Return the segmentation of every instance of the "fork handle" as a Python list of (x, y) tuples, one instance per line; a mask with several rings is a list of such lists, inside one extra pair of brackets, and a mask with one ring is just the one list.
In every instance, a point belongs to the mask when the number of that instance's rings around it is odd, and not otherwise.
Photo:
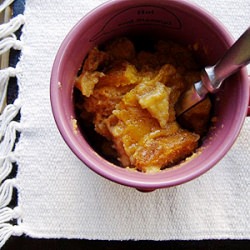
[(234, 73), (242, 67), (246, 65), (250, 62), (250, 26), (233, 45), (217, 63), (215, 66), (210, 67), (206, 67), (202, 75), (202, 81), (205, 85), (208, 91), (212, 93), (216, 92), (220, 87), (223, 81)]

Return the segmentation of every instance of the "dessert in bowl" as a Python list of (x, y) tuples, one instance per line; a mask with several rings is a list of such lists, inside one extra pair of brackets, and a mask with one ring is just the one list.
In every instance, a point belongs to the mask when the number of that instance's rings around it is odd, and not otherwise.
[[(146, 191), (182, 184), (199, 176), (214, 166), (230, 149), (237, 137), (245, 118), (248, 104), (249, 92), (248, 78), (245, 68), (229, 78), (220, 91), (211, 97), (211, 108), (205, 107), (209, 112), (210, 121), (208, 130), (204, 136), (203, 131), (198, 139), (188, 127), (188, 130), (194, 137), (187, 145), (195, 145), (190, 148), (190, 152), (182, 155), (184, 159), (177, 158), (171, 163), (155, 163), (152, 169), (157, 165), (159, 171), (148, 171), (143, 167), (135, 167), (133, 161), (125, 158), (118, 152), (118, 162), (111, 160), (103, 154), (97, 151), (84, 128), (80, 124), (78, 115), (76, 111), (75, 87), (82, 93), (81, 83), (84, 71), (84, 64), (91, 53), (96, 47), (100, 51), (107, 44), (120, 39), (139, 37), (141, 45), (151, 40), (159, 44), (162, 41), (169, 41), (191, 51), (200, 68), (214, 64), (233, 43), (233, 39), (221, 23), (201, 8), (185, 1), (154, 1), (148, 0), (140, 1), (125, 0), (121, 1), (117, 0), (108, 2), (98, 7), (81, 19), (69, 33), (62, 43), (56, 56), (51, 75), (51, 100), (53, 113), (60, 132), (65, 141), (74, 153), (90, 168), (95, 172), (108, 179), (117, 183)], [(141, 109), (150, 113), (159, 127), (155, 131), (166, 126), (166, 117), (171, 120), (171, 108), (169, 114), (164, 116), (164, 112), (157, 112), (163, 105), (167, 105), (168, 91), (166, 84), (159, 78), (151, 88), (152, 95), (154, 90), (163, 89), (166, 99), (159, 99), (156, 108), (151, 105), (152, 98), (144, 98), (140, 105)], [(135, 93), (133, 98), (127, 95), (131, 86), (124, 92), (125, 100), (132, 99), (140, 93), (150, 93), (150, 89), (145, 92), (135, 79), (133, 88)], [(98, 65), (94, 71), (98, 71), (97, 82), (110, 72), (105, 61), (106, 67)], [(158, 67), (158, 74), (162, 68), (162, 72), (172, 71), (166, 65), (172, 65), (180, 74), (178, 66), (173, 62), (166, 62)], [(128, 106), (119, 104), (111, 113), (116, 115), (116, 120), (121, 111), (128, 110)], [(118, 150), (121, 141), (118, 135), (117, 140), (111, 140)], [(123, 69), (132, 65), (141, 73), (137, 65), (130, 62), (129, 66), (123, 65)], [(97, 83), (87, 95), (91, 96), (94, 89), (99, 87)], [(117, 125), (117, 121), (113, 122), (110, 117), (110, 124)], [(136, 53), (137, 57), (143, 49), (139, 49)], [(153, 64), (153, 57), (149, 57), (149, 61)], [(180, 61), (184, 61), (185, 57), (179, 57)], [(112, 139), (116, 136), (113, 130)], [(142, 61), (147, 59), (144, 52), (144, 57)], [(160, 60), (159, 54), (155, 58)], [(161, 154), (154, 158), (161, 158)], [(143, 158), (139, 165), (143, 165)], [(192, 77), (195, 82), (197, 77)], [(122, 51), (128, 52), (128, 48)], [(130, 164), (132, 168), (125, 166)], [(138, 104), (141, 100), (137, 98)], [(110, 65), (114, 65), (113, 60)]]

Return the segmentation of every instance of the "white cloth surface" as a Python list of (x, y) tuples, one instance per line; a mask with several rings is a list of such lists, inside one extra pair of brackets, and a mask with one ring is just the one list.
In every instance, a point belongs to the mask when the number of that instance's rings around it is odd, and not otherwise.
[[(250, 121), (247, 117), (244, 126), (236, 143), (220, 163), (207, 173), (193, 181), (177, 187), (159, 190), (149, 193), (142, 193), (132, 188), (125, 187), (111, 182), (99, 176), (84, 166), (65, 144), (57, 129), (52, 115), (49, 96), (50, 73), (56, 52), (65, 36), (81, 17), (96, 6), (104, 2), (103, 0), (57, 0), (53, 1), (45, 0), (41, 1), (27, 0), (25, 11), (25, 23), (21, 40), (23, 44), (22, 55), (17, 67), (22, 71), (18, 74), (19, 94), (19, 99), (22, 105), (21, 112), (21, 123), (22, 133), (15, 150), (18, 166), (16, 185), (18, 192), (18, 206), (21, 212), (22, 216), (18, 226), (24, 233), (32, 237), (51, 238), (75, 238), (121, 240), (131, 239), (140, 240), (147, 239), (151, 240), (190, 239), (250, 239), (250, 192), (249, 188), (250, 176)], [(237, 39), (249, 25), (250, 15), (250, 5), (248, 0), (227, 0), (223, 1), (205, 0), (192, 0), (218, 18)]]

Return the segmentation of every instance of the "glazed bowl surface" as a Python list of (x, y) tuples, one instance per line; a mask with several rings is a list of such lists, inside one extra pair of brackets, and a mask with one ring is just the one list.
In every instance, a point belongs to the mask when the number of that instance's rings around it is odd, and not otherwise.
[(213, 114), (216, 118), (216, 122), (206, 136), (198, 153), (191, 159), (173, 167), (154, 174), (147, 174), (128, 170), (115, 165), (102, 157), (94, 150), (81, 132), (75, 125), (76, 118), (74, 108), (74, 101), (73, 94), (75, 78), (84, 59), (92, 48), (116, 37), (136, 35), (146, 37), (153, 37), (159, 39), (169, 39), (187, 46), (198, 46), (195, 55), (201, 64), (206, 66), (215, 64), (218, 60), (233, 43), (232, 37), (221, 23), (214, 17), (206, 11), (197, 6), (186, 1), (120, 0), (111, 0), (93, 10), (79, 21), (68, 34), (60, 46), (52, 68), (50, 90), (52, 110), (58, 128), (63, 138), (74, 154), (87, 166), (98, 174), (114, 182), (146, 191), (178, 185), (194, 179), (203, 174), (216, 165), (230, 149), (237, 137), (243, 124), (247, 110), (249, 98), (249, 88), (247, 72), (243, 69), (233, 76), (229, 78), (213, 99)]

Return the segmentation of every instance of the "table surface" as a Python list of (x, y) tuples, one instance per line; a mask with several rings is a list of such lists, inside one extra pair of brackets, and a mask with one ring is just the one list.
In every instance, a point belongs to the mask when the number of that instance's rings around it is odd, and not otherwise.
[(82, 249), (87, 250), (91, 249), (98, 250), (114, 250), (118, 249), (121, 250), (130, 249), (145, 250), (149, 249), (160, 250), (166, 249), (171, 250), (194, 250), (198, 249), (207, 250), (239, 250), (250, 249), (250, 240), (215, 240), (193, 241), (102, 241), (80, 240), (54, 239), (32, 239), (24, 236), (22, 237), (12, 237), (5, 245), (2, 249), (5, 250), (12, 250), (16, 249), (21, 250), (51, 250), (59, 249), (62, 250), (70, 249), (75, 250)]

